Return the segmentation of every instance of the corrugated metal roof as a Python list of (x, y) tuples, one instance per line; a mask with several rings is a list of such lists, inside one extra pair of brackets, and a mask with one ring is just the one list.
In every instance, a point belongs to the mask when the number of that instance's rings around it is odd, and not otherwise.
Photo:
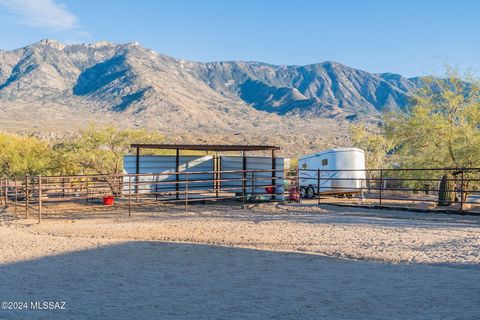
[(276, 146), (262, 145), (203, 145), (181, 144), (132, 144), (131, 147), (134, 148), (154, 149), (187, 150), (212, 151), (251, 151), (274, 150), (279, 150), (280, 148)]

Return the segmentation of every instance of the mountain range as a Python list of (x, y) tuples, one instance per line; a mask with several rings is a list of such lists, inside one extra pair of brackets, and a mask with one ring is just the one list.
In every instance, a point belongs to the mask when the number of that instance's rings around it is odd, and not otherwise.
[(398, 74), (386, 73), (377, 74), (359, 70), (331, 61), (303, 66), (274, 65), (258, 62), (232, 61), (203, 63), (176, 59), (142, 47), (138, 43), (118, 44), (107, 42), (67, 45), (48, 39), (25, 47), (9, 51), (0, 51), (0, 125), (6, 130), (67, 131), (89, 122), (112, 123), (121, 126), (133, 126), (157, 129), (181, 139), (185, 133), (203, 133), (206, 139), (212, 135), (222, 136), (227, 132), (241, 140), (247, 137), (290, 135), (301, 137), (308, 144), (308, 138), (323, 131), (322, 139), (345, 135), (342, 124), (357, 119), (376, 119), (385, 110), (405, 110), (409, 105), (409, 97), (419, 86), (419, 78), (406, 78)]

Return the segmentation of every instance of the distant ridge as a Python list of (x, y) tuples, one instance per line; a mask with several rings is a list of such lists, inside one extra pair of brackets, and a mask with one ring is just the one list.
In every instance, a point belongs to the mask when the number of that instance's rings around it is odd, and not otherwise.
[[(391, 73), (375, 74), (359, 70), (331, 61), (303, 66), (280, 66), (257, 62), (236, 61), (203, 63), (175, 59), (144, 48), (136, 42), (119, 44), (103, 41), (90, 44), (66, 45), (54, 40), (46, 39), (19, 49), (8, 51), (0, 51), (0, 116), (4, 119), (0, 124), (6, 126), (14, 123), (33, 126), (39, 130), (47, 124), (55, 128), (85, 121), (104, 119), (128, 125), (141, 126), (163, 130), (193, 130), (206, 131), (231, 130), (241, 132), (255, 130), (305, 131), (305, 123), (318, 118), (322, 126), (327, 125), (326, 119), (341, 121), (359, 119), (375, 119), (385, 110), (401, 110), (408, 107), (409, 97), (417, 88), (419, 81)], [(24, 117), (22, 123), (14, 119), (20, 114)]]
[(201, 63), (178, 60), (141, 47), (138, 43), (119, 44), (103, 41), (91, 44), (65, 45), (54, 40), (47, 39), (23, 48), (11, 51), (0, 51), (0, 97), (11, 99), (33, 97), (56, 101), (64, 99), (88, 98), (79, 100), (79, 106), (89, 102), (107, 110), (124, 112), (131, 110), (146, 112), (154, 106), (169, 109), (182, 109), (194, 101), (197, 107), (227, 103), (249, 105), (258, 110), (285, 115), (293, 114), (326, 117), (345, 117), (353, 115), (374, 116), (386, 109), (405, 109), (408, 105), (408, 98), (418, 85), (415, 79), (409, 79), (392, 73), (374, 74), (356, 69), (331, 61), (303, 66), (279, 66), (256, 62), (244, 62), (240, 61)]

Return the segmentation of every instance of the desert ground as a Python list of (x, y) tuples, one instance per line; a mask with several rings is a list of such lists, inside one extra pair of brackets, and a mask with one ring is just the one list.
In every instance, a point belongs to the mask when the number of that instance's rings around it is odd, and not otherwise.
[(186, 212), (182, 206), (165, 205), (135, 210), (130, 218), (124, 210), (98, 210), (47, 214), (40, 225), (33, 219), (25, 219), (15, 216), (10, 209), (2, 212), (0, 225), (0, 273), (2, 301), (65, 301), (65, 310), (0, 310), (0, 319), (283, 319), (480, 319), (480, 217), (339, 207), (327, 205), (263, 204), (242, 209), (237, 205), (191, 205)]

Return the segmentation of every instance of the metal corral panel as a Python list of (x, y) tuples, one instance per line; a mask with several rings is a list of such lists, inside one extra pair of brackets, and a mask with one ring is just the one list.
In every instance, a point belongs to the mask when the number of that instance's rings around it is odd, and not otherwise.
[[(248, 172), (246, 178), (246, 191), (247, 195), (265, 195), (265, 187), (272, 185), (272, 173), (271, 172)], [(227, 189), (231, 192), (242, 193), (242, 173), (221, 173), (221, 180), (235, 179), (235, 181), (221, 181), (221, 189)], [(276, 179), (275, 184), (275, 200), (283, 200), (284, 186), (284, 159), (277, 157), (275, 160), (276, 171), (275, 175)], [(246, 159), (246, 170), (272, 170), (272, 157), (256, 157), (248, 156)], [(243, 157), (239, 156), (221, 156), (220, 161), (221, 171), (243, 170)]]
[[(140, 163), (139, 174), (154, 174), (149, 176), (142, 176), (138, 179), (141, 184), (139, 187), (139, 193), (160, 192), (176, 192), (176, 175), (172, 174), (176, 171), (176, 156), (151, 155), (153, 156), (140, 156)], [(213, 156), (180, 156), (179, 160), (180, 165), (179, 172), (199, 172), (214, 171), (214, 163)], [(189, 181), (197, 180), (201, 182), (189, 182), (188, 188), (192, 190), (208, 190), (213, 189), (213, 185), (214, 173), (203, 173), (199, 174), (189, 174)], [(125, 155), (123, 168), (124, 174), (136, 174), (136, 156), (130, 155)], [(179, 191), (185, 190), (185, 175), (179, 174)], [(128, 184), (123, 190), (128, 193)], [(152, 182), (151, 184), (146, 182)]]

